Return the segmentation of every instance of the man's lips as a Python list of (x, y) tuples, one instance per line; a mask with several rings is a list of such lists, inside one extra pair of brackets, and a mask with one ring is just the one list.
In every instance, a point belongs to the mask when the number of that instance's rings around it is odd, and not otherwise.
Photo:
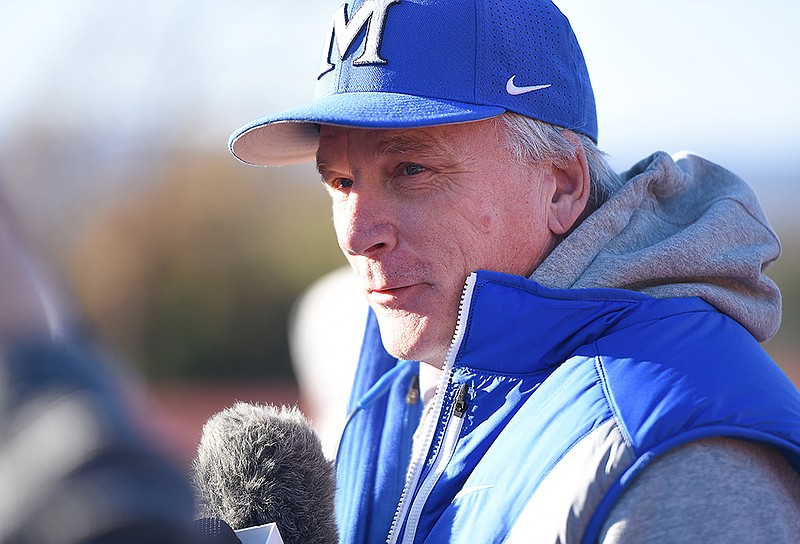
[(377, 288), (371, 288), (367, 290), (369, 300), (379, 304), (393, 306), (400, 305), (422, 287), (423, 283), (415, 283), (406, 285), (388, 286)]
[(370, 288), (366, 289), (369, 293), (376, 292), (390, 292), (394, 290), (407, 288), (412, 286), (416, 284), (405, 284), (401, 285), (396, 285), (382, 286)]

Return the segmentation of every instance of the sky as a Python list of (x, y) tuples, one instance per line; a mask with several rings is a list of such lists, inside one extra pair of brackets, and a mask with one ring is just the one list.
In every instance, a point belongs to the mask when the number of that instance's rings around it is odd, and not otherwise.
[[(44, 123), (86, 140), (86, 152), (98, 156), (144, 144), (159, 148), (182, 146), (224, 150), (230, 132), (255, 117), (303, 103), (311, 97), (324, 31), (338, 0), (296, 0), (290, 3), (269, 1), (101, 0), (2, 0), (0, 10), (0, 158), (14, 155), (15, 136), (31, 123)], [(672, 0), (668, 2), (643, 2), (639, 0), (558, 0), (557, 4), (570, 19), (585, 53), (596, 94), (600, 129), (600, 147), (608, 152), (615, 167), (622, 170), (656, 150), (691, 150), (728, 167), (752, 184), (774, 221), (797, 223), (796, 171), (800, 170), (800, 104), (796, 97), (800, 81), (800, 36), (795, 27), (800, 17), (800, 3), (793, 0)]]

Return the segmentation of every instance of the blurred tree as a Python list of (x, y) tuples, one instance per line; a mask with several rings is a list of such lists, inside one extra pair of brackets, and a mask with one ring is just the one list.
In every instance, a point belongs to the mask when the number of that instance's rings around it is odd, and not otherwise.
[(296, 296), (319, 275), (343, 263), (330, 224), (329, 200), (310, 167), (275, 170), (244, 167), (225, 155), (188, 154), (172, 159), (159, 179), (137, 184), (142, 188), (122, 196), (115, 206), (86, 219), (67, 255), (67, 267), (79, 301), (92, 329), (131, 359), (150, 379), (275, 376), (291, 375), (287, 338), (287, 318)]
[(764, 346), (767, 350), (800, 388), (800, 281), (800, 238), (795, 231), (781, 235), (782, 247), (782, 257), (766, 271), (775, 281), (781, 290), (783, 301), (783, 310), (781, 327), (775, 337)]

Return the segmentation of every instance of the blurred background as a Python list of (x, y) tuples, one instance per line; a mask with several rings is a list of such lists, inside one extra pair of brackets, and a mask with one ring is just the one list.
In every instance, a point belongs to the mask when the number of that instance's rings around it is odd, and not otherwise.
[[(320, 276), (343, 265), (333, 235), (327, 198), (311, 165), (276, 169), (247, 167), (236, 162), (226, 151), (229, 133), (253, 118), (310, 100), (325, 28), (338, 0), (255, 1), (119, 0), (2, 0), (0, 10), (0, 188), (16, 208), (44, 263), (61, 279), (91, 333), (139, 372), (172, 433), (173, 449), (184, 462), (192, 456), (205, 419), (236, 400), (301, 404), (313, 418), (323, 418), (300, 392), (289, 354), (287, 324), (297, 297)], [(675, 0), (668, 2), (565, 0), (556, 2), (571, 20), (585, 53), (597, 96), (601, 148), (609, 152), (613, 166), (622, 171), (654, 151), (688, 149), (731, 169), (752, 185), (783, 242), (784, 256), (768, 270), (784, 294), (784, 319), (780, 333), (764, 346), (796, 383), (800, 383), (800, 199), (796, 185), (800, 169), (799, 34), (800, 4), (792, 0)], [(360, 323), (344, 320), (321, 324), (318, 338), (360, 335)]]

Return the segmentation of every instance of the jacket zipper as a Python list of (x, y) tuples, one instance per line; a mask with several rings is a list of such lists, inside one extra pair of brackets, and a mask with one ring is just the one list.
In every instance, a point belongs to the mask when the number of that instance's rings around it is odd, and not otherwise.
[(415, 495), (427, 455), (431, 448), (436, 427), (442, 416), (447, 386), (452, 376), (454, 361), (463, 340), (473, 292), (477, 275), (473, 272), (467, 279), (462, 293), (456, 329), (443, 367), (442, 380), (438, 386), (433, 399), (433, 410), (437, 417), (430, 417), (425, 430), (423, 453), (411, 462), (405, 485), (390, 528), (386, 544), (397, 544), (404, 520), (414, 515), (413, 528), (410, 524), (406, 530), (403, 542), (412, 542), (414, 538), (419, 516), (431, 490), (449, 461), (454, 449), (463, 424), (463, 416), (466, 410), (468, 391), (466, 384), (462, 385), (457, 395), (452, 416), (447, 423), (445, 434), (435, 465), (423, 483), (419, 493)]
[(420, 486), (407, 517), (403, 544), (409, 544), (413, 543), (422, 509), (430, 494), (441, 476), (454, 453), (463, 424), (468, 404), (469, 385), (462, 384), (457, 394), (450, 420), (447, 425), (441, 448), (429, 473)]

